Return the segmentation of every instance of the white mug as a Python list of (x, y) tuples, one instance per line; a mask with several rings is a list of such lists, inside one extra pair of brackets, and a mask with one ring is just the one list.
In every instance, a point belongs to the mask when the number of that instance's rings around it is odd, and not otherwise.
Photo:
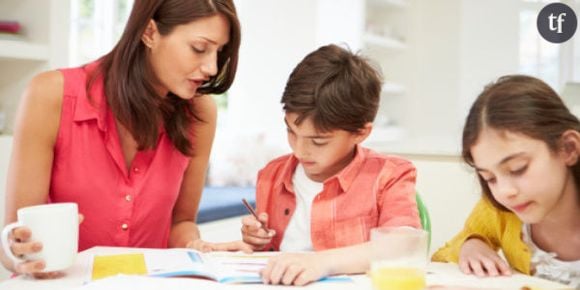
[[(17, 211), (18, 222), (7, 225), (3, 230), (1, 236), (1, 240), (4, 251), (9, 258), (18, 263), (43, 259), (46, 266), (42, 272), (60, 271), (70, 267), (73, 263), (76, 257), (78, 249), (78, 233), (79, 229), (78, 218), (78, 208), (76, 203), (54, 203), (33, 206), (22, 208)], [(9, 235), (13, 229), (22, 226), (28, 227), (32, 234), (31, 241), (37, 241), (42, 243), (42, 250), (37, 253), (18, 257), (14, 255), (10, 248)]]

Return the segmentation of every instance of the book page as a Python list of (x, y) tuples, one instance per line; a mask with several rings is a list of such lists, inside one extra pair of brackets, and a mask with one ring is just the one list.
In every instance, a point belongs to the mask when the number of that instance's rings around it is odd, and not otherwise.
[[(92, 264), (92, 274), (91, 281), (121, 274), (134, 275), (146, 275), (152, 277), (198, 277), (210, 279), (223, 283), (236, 284), (245, 283), (262, 283), (260, 271), (266, 267), (269, 258), (279, 254), (278, 252), (260, 252), (252, 254), (246, 254), (239, 252), (221, 252), (201, 253), (192, 249), (139, 249), (142, 251), (104, 255), (95, 255)], [(353, 280), (345, 276), (324, 277), (318, 282), (349, 282)]]
[(90, 280), (92, 281), (121, 274), (132, 275), (146, 275), (154, 277), (198, 276), (210, 279), (217, 280), (216, 276), (212, 271), (212, 267), (206, 266), (202, 254), (192, 249), (143, 249), (143, 252), (136, 252), (116, 254), (100, 255), (94, 255), (90, 272), (91, 275)]
[(211, 267), (206, 266), (203, 257), (201, 253), (191, 249), (167, 249), (165, 250), (152, 250), (145, 252), (145, 260), (147, 267), (149, 276), (160, 277), (191, 276), (198, 276), (216, 280), (216, 275), (212, 271)]
[(427, 274), (426, 279), (428, 285), (433, 286), (437, 285), (471, 287), (475, 289), (522, 289), (526, 287), (530, 289), (565, 289), (565, 285), (531, 276), (525, 275), (512, 270), (513, 275), (507, 276), (503, 276), (487, 277), (481, 278), (474, 275), (466, 275), (461, 272), (457, 264), (451, 263), (431, 263), (427, 268)]
[(206, 262), (211, 265), (218, 278), (217, 281), (224, 283), (262, 283), (260, 272), (267, 264), (269, 258), (279, 253), (260, 253), (250, 254), (226, 252), (214, 252), (206, 254)]
[[(269, 258), (280, 254), (280, 252), (258, 252), (251, 254), (246, 254), (239, 252), (214, 252), (205, 254), (206, 264), (212, 267), (218, 281), (222, 283), (262, 283), (260, 271), (266, 267)], [(348, 275), (337, 275), (324, 277), (315, 282), (330, 283), (337, 283), (354, 282)]]

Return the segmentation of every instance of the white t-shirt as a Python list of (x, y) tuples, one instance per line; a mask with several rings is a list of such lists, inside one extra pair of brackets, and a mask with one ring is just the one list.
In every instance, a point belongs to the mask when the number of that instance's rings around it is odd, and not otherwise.
[(323, 189), (323, 183), (313, 181), (307, 177), (307, 176), (302, 165), (298, 164), (295, 170), (292, 180), (294, 189), (296, 196), (296, 208), (285, 231), (283, 239), (280, 246), (280, 251), (312, 251), (313, 249), (311, 237), (311, 213), (312, 203), (314, 199)]
[(535, 271), (534, 276), (546, 279), (568, 285), (575, 289), (580, 289), (580, 260), (574, 261), (562, 261), (558, 259), (556, 253), (547, 252), (541, 249), (535, 244), (531, 238), (531, 229), (529, 224), (524, 224), (522, 231), (524, 240), (532, 250), (531, 264)]

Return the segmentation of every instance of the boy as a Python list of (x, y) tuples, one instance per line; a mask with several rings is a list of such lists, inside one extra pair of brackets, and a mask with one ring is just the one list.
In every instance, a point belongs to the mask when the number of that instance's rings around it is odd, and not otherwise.
[[(290, 75), (282, 99), (288, 133), (288, 141), (294, 153), (273, 160), (259, 172), (256, 191), (257, 209), (260, 214), (259, 221), (252, 217), (244, 217), (242, 226), (243, 240), (256, 250), (305, 251), (318, 251), (310, 254), (286, 254), (271, 259), (262, 274), (265, 283), (303, 285), (327, 275), (343, 273), (360, 273), (368, 269), (371, 254), (369, 241), (370, 228), (389, 226), (400, 226), (421, 227), (415, 200), (415, 188), (416, 170), (410, 162), (396, 157), (380, 155), (359, 145), (369, 136), (378, 109), (381, 87), (381, 76), (363, 58), (335, 45), (322, 47), (306, 56)], [(260, 223), (271, 229), (267, 232)]]

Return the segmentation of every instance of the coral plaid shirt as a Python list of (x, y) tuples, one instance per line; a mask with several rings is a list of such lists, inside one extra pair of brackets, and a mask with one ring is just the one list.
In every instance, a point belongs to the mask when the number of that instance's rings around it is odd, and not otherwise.
[[(323, 190), (313, 200), (311, 214), (311, 233), (309, 237), (315, 251), (359, 244), (369, 240), (370, 229), (381, 226), (407, 226), (421, 228), (415, 197), (416, 169), (410, 162), (397, 157), (382, 155), (357, 145), (355, 158), (340, 172), (324, 182)], [(259, 172), (256, 189), (256, 200), (258, 213), (266, 212), (269, 216), (268, 227), (277, 231), (271, 242), (265, 250), (278, 250), (283, 239), (285, 230), (294, 212), (296, 205), (296, 198), (291, 180), (299, 161), (291, 154), (275, 159)]]
[[(99, 62), (93, 62), (83, 67), (60, 70), (64, 78), (64, 92), (60, 124), (55, 147), (49, 195), (50, 202), (74, 202), (78, 204), (79, 210), (85, 218), (79, 230), (79, 251), (95, 246), (111, 246), (161, 248), (167, 247), (172, 219), (172, 211), (178, 196), (185, 170), (189, 162), (190, 158), (182, 154), (174, 147), (166, 134), (162, 131), (155, 149), (138, 151), (132, 162), (131, 167), (127, 168), (120, 143), (114, 116), (107, 104), (103, 89), (103, 81), (101, 77), (95, 81), (89, 92), (85, 91), (88, 73), (96, 68)], [(92, 103), (88, 97), (88, 93), (92, 98)]]

